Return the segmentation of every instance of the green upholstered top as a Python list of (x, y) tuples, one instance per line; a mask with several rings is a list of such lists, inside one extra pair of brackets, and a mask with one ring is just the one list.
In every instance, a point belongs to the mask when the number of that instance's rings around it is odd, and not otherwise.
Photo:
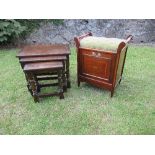
[(117, 52), (117, 49), (118, 47), (121, 42), (125, 42), (125, 40), (124, 39), (112, 38), (98, 37), (91, 36), (83, 38), (80, 42), (80, 47), (85, 48), (95, 49), (104, 50), (111, 50)]

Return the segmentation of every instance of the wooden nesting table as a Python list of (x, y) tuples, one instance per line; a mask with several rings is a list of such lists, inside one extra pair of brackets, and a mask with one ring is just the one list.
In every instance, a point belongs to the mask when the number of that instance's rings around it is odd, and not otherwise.
[(35, 57), (35, 58), (37, 57), (44, 61), (44, 57), (49, 57), (50, 59), (53, 55), (53, 57), (60, 56), (66, 56), (67, 60), (66, 58), (65, 65), (65, 71), (67, 82), (67, 88), (70, 88), (71, 87), (70, 80), (69, 62), (69, 60), (70, 50), (68, 45), (60, 44), (53, 45), (49, 44), (51, 45), (30, 45), (26, 46), (22, 49), (21, 50), (17, 56), (19, 59), (19, 61), (24, 58), (30, 58)]
[[(59, 96), (61, 100), (62, 99), (64, 98), (63, 92), (67, 91), (67, 88), (71, 88), (70, 79), (69, 64), (69, 60), (70, 50), (68, 45), (58, 44), (53, 45), (49, 44), (51, 45), (33, 45), (25, 46), (17, 55), (18, 58), (22, 68), (25, 74), (25, 77), (27, 81), (27, 87), (29, 91), (33, 97), (35, 102), (39, 102), (39, 98), (49, 96)], [(58, 86), (58, 91), (51, 93), (41, 94), (40, 92), (40, 88), (44, 87), (48, 87), (51, 86)], [(44, 80), (49, 80), (52, 82), (52, 80), (58, 80), (58, 83), (47, 83), (42, 84), (38, 81), (46, 81)]]

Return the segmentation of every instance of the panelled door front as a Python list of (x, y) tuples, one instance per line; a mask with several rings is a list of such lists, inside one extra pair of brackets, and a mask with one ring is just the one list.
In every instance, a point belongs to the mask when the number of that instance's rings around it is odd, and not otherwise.
[(111, 79), (112, 60), (112, 56), (107, 54), (105, 54), (101, 52), (89, 50), (80, 50), (80, 54), (81, 68), (81, 74), (84, 76), (86, 76), (99, 79), (101, 80), (110, 81)]

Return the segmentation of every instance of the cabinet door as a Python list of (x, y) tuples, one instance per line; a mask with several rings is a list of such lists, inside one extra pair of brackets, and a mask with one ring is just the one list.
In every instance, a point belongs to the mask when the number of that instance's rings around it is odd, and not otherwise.
[(112, 75), (112, 55), (110, 54), (105, 54), (101, 52), (96, 51), (92, 51), (82, 50), (81, 53), (81, 74), (84, 76), (86, 76), (98, 79), (99, 80), (111, 81)]

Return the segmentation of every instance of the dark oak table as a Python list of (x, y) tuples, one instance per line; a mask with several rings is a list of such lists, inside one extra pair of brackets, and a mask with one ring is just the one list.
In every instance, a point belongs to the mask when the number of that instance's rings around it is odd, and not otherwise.
[(40, 57), (47, 56), (45, 57), (50, 56), (66, 56), (67, 58), (65, 66), (67, 82), (67, 87), (69, 88), (71, 87), (70, 80), (69, 62), (69, 60), (70, 50), (68, 45), (60, 44), (53, 45), (49, 44), (51, 45), (28, 45), (21, 49), (21, 50), (17, 55), (17, 56), (19, 59), (31, 57)]
[[(63, 70), (64, 70), (63, 67), (64, 66), (62, 61), (53, 61), (49, 62), (45, 62), (29, 63), (25, 64), (23, 70), (25, 73), (27, 77), (28, 85), (28, 89), (33, 97), (35, 102), (39, 102), (39, 98), (50, 96), (58, 96), (61, 98), (59, 99), (64, 99), (64, 97), (63, 92), (64, 94), (63, 85), (64, 87), (63, 78), (64, 75)], [(52, 93), (40, 93), (40, 89), (43, 84), (39, 85), (41, 84), (38, 85), (36, 78), (36, 76), (34, 76), (38, 73), (42, 73), (40, 72), (47, 73), (52, 72), (54, 71), (57, 76), (58, 83), (46, 84), (43, 85), (47, 87), (47, 85), (54, 86), (58, 85), (58, 91), (56, 91)], [(39, 91), (38, 89), (39, 87)]]

